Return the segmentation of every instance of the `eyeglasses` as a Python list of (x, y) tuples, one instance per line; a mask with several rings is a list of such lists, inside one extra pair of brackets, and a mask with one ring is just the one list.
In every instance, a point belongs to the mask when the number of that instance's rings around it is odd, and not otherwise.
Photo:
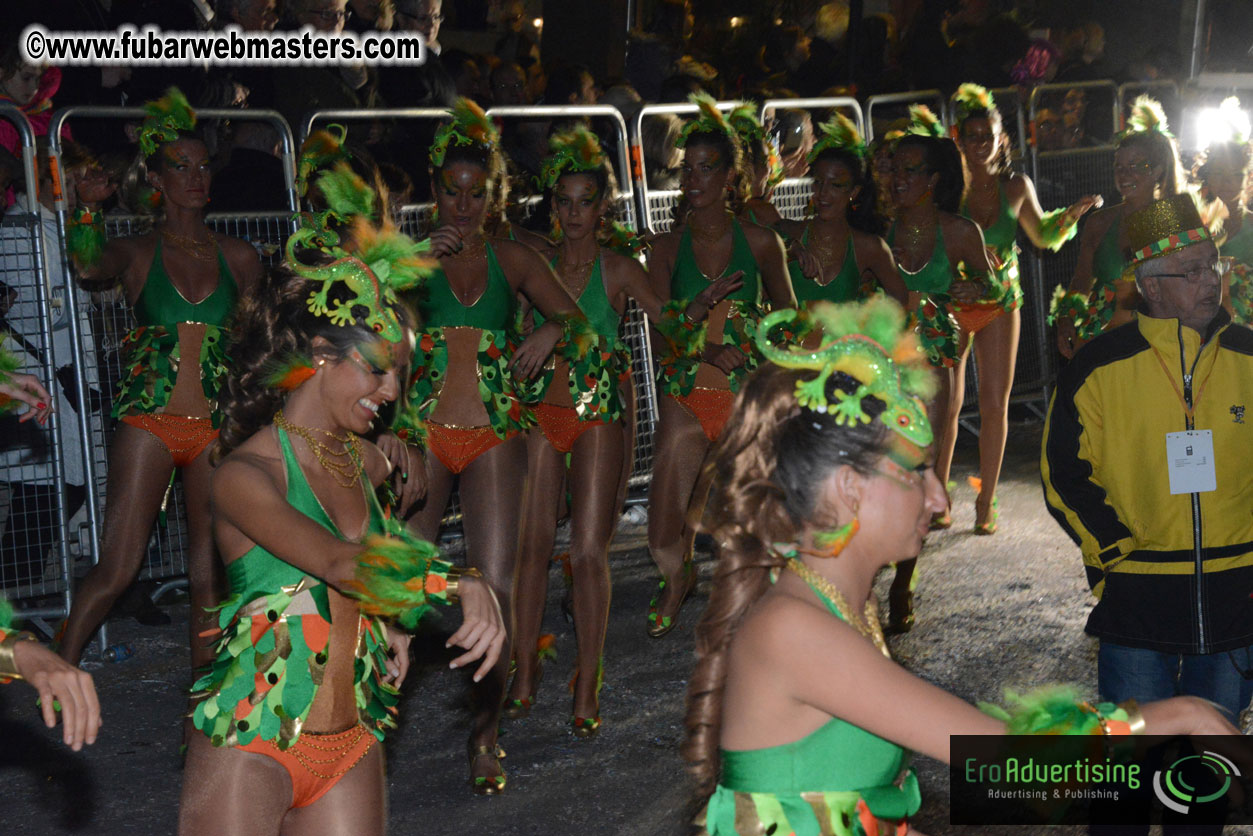
[(316, 18), (326, 24), (334, 24), (347, 21), (351, 16), (351, 11), (346, 9), (336, 10), (325, 9), (327, 10), (315, 10), (308, 13), (311, 17)]
[(1199, 283), (1211, 273), (1220, 279), (1231, 269), (1233, 261), (1227, 258), (1221, 258), (1213, 263), (1199, 265), (1181, 273), (1156, 273), (1148, 276), (1154, 278), (1184, 278), (1191, 284)]
[(1128, 165), (1114, 165), (1114, 171), (1115, 175), (1147, 173), (1152, 171), (1153, 165), (1145, 160)]

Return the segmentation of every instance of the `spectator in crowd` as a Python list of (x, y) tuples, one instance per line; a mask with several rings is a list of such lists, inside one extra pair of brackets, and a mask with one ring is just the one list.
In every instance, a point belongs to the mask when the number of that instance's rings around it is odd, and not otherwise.
[(491, 100), (493, 105), (514, 106), (530, 104), (527, 95), (526, 74), (516, 61), (504, 61), (496, 66), (492, 71), (490, 77)]
[(487, 81), (473, 56), (461, 50), (446, 50), (439, 56), (455, 87), (456, 96), (478, 101), (490, 101)]
[(442, 11), (442, 0), (396, 0), (393, 29), (413, 31), (423, 36), (429, 52), (437, 56), (441, 55), (442, 47), (438, 39), (440, 28), (444, 18)]
[(503, 4), (500, 20), (504, 30), (502, 35), (496, 42), (493, 53), (505, 62), (518, 61), (528, 58), (538, 60), (540, 56), (539, 45), (534, 28), (526, 18), (524, 4), (519, 0), (508, 0)]
[(587, 105), (596, 103), (596, 91), (595, 80), (586, 66), (579, 64), (561, 64), (554, 68), (548, 77), (542, 102), (551, 105)]
[(682, 127), (682, 122), (675, 114), (655, 114), (643, 119), (641, 140), (648, 188), (652, 190), (670, 190), (679, 188), (681, 152), (675, 145)]
[(779, 150), (784, 170), (784, 176), (788, 178), (804, 177), (808, 169), (807, 156), (813, 147), (814, 141), (812, 118), (807, 110), (795, 109), (785, 109), (777, 112), (776, 122), (779, 141)]
[(393, 0), (350, 0), (347, 9), (349, 14), (345, 22), (345, 28), (357, 33), (363, 33), (371, 31), (391, 31), (393, 27), (394, 4)]
[(1034, 139), (1037, 150), (1042, 151), (1051, 151), (1062, 150), (1065, 146), (1063, 130), (1063, 118), (1061, 114), (1055, 107), (1046, 106), (1037, 110), (1034, 126)]
[(1154, 201), (1125, 219), (1141, 304), (1136, 320), (1102, 335), (1080, 349), (1062, 371), (1046, 423), (1041, 466), (1046, 501), (1053, 516), (1081, 549), (1088, 582), (1097, 600), (1085, 630), (1099, 639), (1098, 688), (1102, 699), (1147, 701), (1184, 694), (1210, 700), (1234, 720), (1253, 698), (1253, 626), (1248, 617), (1253, 579), (1253, 483), (1247, 476), (1248, 424), (1242, 420), (1244, 404), (1253, 403), (1253, 332), (1232, 323), (1220, 304), (1222, 265), (1190, 193)]
[(278, 23), (278, 0), (216, 0), (214, 23), (218, 26), (236, 25), (245, 31), (273, 31)]
[(688, 0), (662, 0), (654, 6), (652, 17), (643, 31), (633, 30), (628, 37), (626, 64), (626, 77), (646, 101), (686, 101), (687, 91), (680, 98), (672, 99), (663, 96), (662, 84), (672, 73), (678, 60), (685, 54), (695, 20)]
[[(274, 96), (273, 105), (297, 131), (304, 114), (317, 110), (372, 107), (377, 104), (375, 92), (369, 83), (371, 75), (364, 65), (282, 66), (272, 70)], [(287, 15), (282, 28), (292, 30), (309, 25), (321, 32), (333, 35), (342, 32), (349, 14), (346, 0), (288, 0), (284, 7)]]
[(1060, 82), (1088, 81), (1108, 77), (1102, 63), (1105, 49), (1105, 32), (1101, 24), (1094, 21), (1086, 21), (1066, 32), (1062, 39), (1061, 49), (1062, 55), (1056, 79)]
[(211, 204), (214, 212), (257, 212), (281, 210), (287, 207), (287, 189), (281, 156), (281, 138), (274, 127), (262, 121), (241, 120), (234, 123), (224, 165), (213, 177), (210, 188)]

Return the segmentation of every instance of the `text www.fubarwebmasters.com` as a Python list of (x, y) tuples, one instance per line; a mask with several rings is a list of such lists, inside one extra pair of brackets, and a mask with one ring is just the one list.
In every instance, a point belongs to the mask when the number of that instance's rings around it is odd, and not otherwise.
[(306, 27), (294, 32), (245, 32), (234, 25), (212, 32), (163, 32), (156, 26), (136, 27), (128, 24), (110, 32), (51, 32), (36, 23), (23, 31), (20, 42), (23, 58), (32, 64), (49, 63), (56, 65), (156, 65), (160, 66), (230, 64), (284, 66), (321, 65), (346, 62), (385, 65), (417, 65), (426, 61), (426, 46), (422, 37), (414, 32), (328, 33)]

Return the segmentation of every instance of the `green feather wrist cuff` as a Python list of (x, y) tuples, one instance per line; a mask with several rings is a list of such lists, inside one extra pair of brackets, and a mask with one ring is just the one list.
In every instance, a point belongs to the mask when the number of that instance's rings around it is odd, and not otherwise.
[(398, 522), (388, 521), (388, 535), (371, 537), (365, 543), (366, 548), (358, 555), (355, 579), (345, 585), (345, 591), (358, 600), (362, 612), (368, 615), (390, 618), (409, 631), (415, 629), (422, 616), (430, 610), (430, 603), (450, 604), (455, 600), (456, 587), (454, 582), (460, 573), (450, 564), (439, 559), (439, 551), (436, 546), (411, 534)]
[(1068, 241), (1075, 237), (1077, 230), (1077, 224), (1069, 217), (1067, 209), (1057, 209), (1046, 213), (1041, 217), (1039, 231), (1044, 247), (1056, 252)]
[(93, 267), (101, 260), (106, 240), (103, 219), (103, 212), (80, 207), (69, 216), (66, 237), (67, 251), (79, 268)]
[(661, 319), (654, 324), (656, 328), (666, 341), (670, 353), (677, 357), (700, 357), (706, 345), (707, 329), (707, 321), (696, 321), (687, 316), (686, 311), (689, 303), (684, 300), (672, 300), (663, 306)]

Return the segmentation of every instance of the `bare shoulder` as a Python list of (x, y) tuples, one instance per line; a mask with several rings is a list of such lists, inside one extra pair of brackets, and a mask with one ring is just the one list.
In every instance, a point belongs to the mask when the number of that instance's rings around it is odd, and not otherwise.
[(1122, 217), (1123, 205), (1119, 203), (1088, 212), (1085, 218), (1083, 233), (1087, 234), (1089, 229), (1094, 233), (1103, 234), (1116, 221)]
[(255, 497), (257, 491), (272, 488), (277, 491), (282, 490), (283, 472), (283, 459), (274, 434), (267, 428), (256, 433), (228, 455), (215, 467), (212, 477), (212, 492), (215, 505), (225, 499), (242, 496), (245, 492)]
[(600, 255), (603, 270), (617, 274), (638, 269), (643, 269), (638, 260), (607, 248), (601, 248)]
[(525, 264), (543, 260), (536, 250), (526, 244), (505, 238), (493, 237), (488, 241), (499, 262), (513, 264)]
[(219, 246), (228, 260), (235, 260), (253, 262), (259, 261), (258, 251), (251, 243), (240, 238), (218, 232), (214, 232), (215, 238)]
[(982, 240), (982, 233), (976, 222), (962, 216), (949, 213), (941, 213), (942, 227), (945, 238), (955, 243), (977, 241)]
[(542, 255), (550, 254), (553, 248), (552, 243), (546, 238), (538, 233), (515, 225), (513, 231), (517, 242), (529, 247)]
[(793, 595), (778, 593), (765, 595), (748, 613), (737, 631), (732, 651), (734, 655), (760, 660), (771, 660), (777, 666), (789, 667), (808, 658), (808, 649), (816, 644), (831, 641), (861, 641), (860, 637), (848, 626), (822, 609)]
[(881, 252), (890, 254), (890, 249), (882, 236), (869, 232), (853, 229), (852, 234), (855, 250), (859, 253), (873, 254)]
[(1031, 180), (1027, 175), (1019, 173), (1013, 173), (1004, 181), (1007, 194), (1012, 201), (1016, 201), (1024, 197), (1031, 189), (1033, 185)]
[(652, 242), (650, 248), (650, 258), (672, 261), (676, 258), (682, 237), (682, 226), (677, 225), (669, 232), (659, 234)]
[(740, 223), (746, 239), (753, 248), (760, 246), (767, 247), (773, 244), (779, 244), (780, 238), (777, 232), (772, 228), (741, 219)]

